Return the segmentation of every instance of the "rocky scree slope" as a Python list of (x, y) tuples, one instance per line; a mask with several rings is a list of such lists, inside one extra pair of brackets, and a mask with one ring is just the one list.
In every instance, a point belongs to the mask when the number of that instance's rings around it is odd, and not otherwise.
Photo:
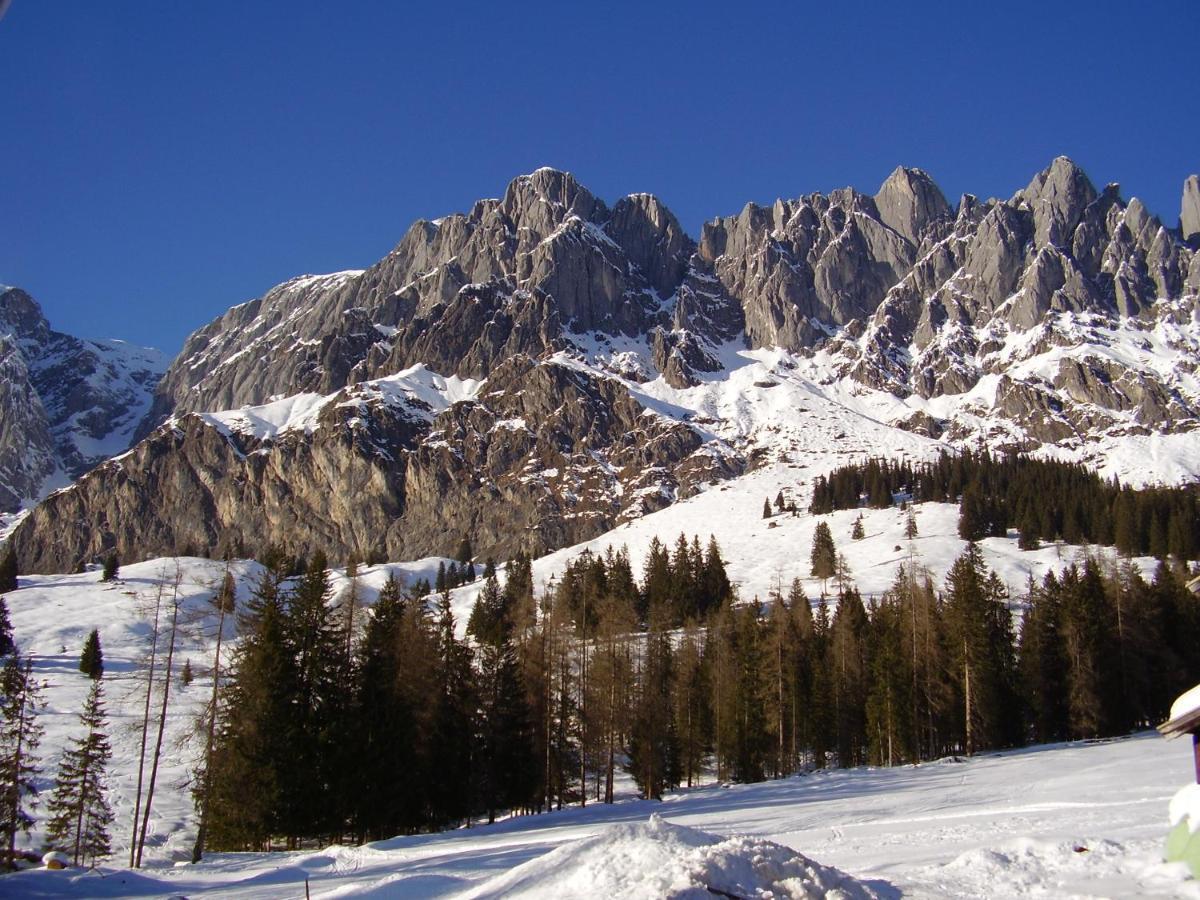
[(52, 330), (37, 303), (21, 289), (0, 287), (0, 513), (11, 513), (39, 498), (49, 489), (62, 486), (128, 446), (137, 427), (149, 409), (155, 388), (167, 366), (159, 351), (134, 347), (119, 341), (88, 341)]
[[(638, 193), (608, 206), (565, 173), (546, 168), (512, 181), (502, 199), (478, 201), (469, 213), (414, 224), (391, 254), (365, 271), (298, 278), (236, 308), (193, 334), (162, 380), (142, 429), (149, 442), (43, 505), (13, 536), (26, 569), (60, 568), (112, 547), (130, 557), (271, 539), (301, 551), (320, 545), (335, 554), (446, 552), (466, 532), (482, 552), (541, 551), (602, 533), (615, 522), (753, 465), (762, 447), (729, 447), (686, 409), (660, 404), (649, 413), (639, 383), (678, 391), (727, 378), (738, 348), (783, 348), (817, 393), (854, 399), (858, 410), (887, 424), (946, 441), (1025, 449), (1188, 432), (1200, 421), (1200, 252), (1200, 193), (1193, 178), (1185, 185), (1179, 228), (1168, 228), (1112, 185), (1098, 191), (1072, 161), (1060, 157), (1009, 200), (963, 198), (952, 207), (926, 172), (898, 167), (874, 196), (847, 189), (759, 206), (708, 223), (695, 243), (659, 199)], [(303, 396), (322, 399), (325, 418), (313, 426), (243, 434), (210, 413), (251, 405), (270, 420), (272, 404)], [(378, 400), (419, 369), (420, 375), (485, 381), (478, 395), (424, 394), (425, 415)]]

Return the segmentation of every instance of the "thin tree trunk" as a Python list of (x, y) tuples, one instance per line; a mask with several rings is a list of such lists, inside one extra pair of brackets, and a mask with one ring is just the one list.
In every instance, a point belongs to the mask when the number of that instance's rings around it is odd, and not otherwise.
[(140, 866), (146, 838), (160, 759), (170, 692), (172, 659), (176, 641), (179, 606), (179, 588), (182, 578), (181, 573), (177, 566), (173, 587), (172, 604), (172, 618), (169, 635), (168, 648), (164, 669), (163, 692), (156, 739), (146, 800), (142, 813), (142, 820), (135, 863), (135, 868)]
[(204, 760), (204, 774), (200, 802), (200, 813), (196, 840), (193, 848), (192, 859), (193, 865), (201, 860), (205, 847), (212, 779), (212, 758), (218, 709), (218, 691), (220, 675), (220, 658), (223, 634), (223, 625), (226, 611), (224, 594), (218, 594), (218, 607), (219, 611), (217, 641), (214, 655), (213, 676), (213, 685), (210, 703), (210, 715), (207, 730)]
[(155, 612), (145, 698), (139, 756), (138, 774), (130, 849), (130, 867), (137, 867), (138, 836), (138, 827), (140, 818), (146, 747), (148, 737), (150, 709), (158, 640), (163, 584), (160, 579), (157, 588), (155, 603)]
[(31, 665), (27, 659), (18, 715), (17, 739), (14, 755), (13, 781), (10, 787), (10, 808), (14, 819), (8, 832), (7, 862), (10, 868), (14, 868), (15, 858), (15, 840), (18, 824), (18, 811), (20, 804), (20, 780), (25, 730), (25, 716), (28, 694), (28, 683), (31, 672)]

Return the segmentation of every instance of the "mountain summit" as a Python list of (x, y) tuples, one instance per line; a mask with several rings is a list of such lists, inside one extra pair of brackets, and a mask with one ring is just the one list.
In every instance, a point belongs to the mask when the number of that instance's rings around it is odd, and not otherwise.
[[(1060, 156), (1007, 201), (964, 195), (954, 207), (922, 169), (898, 167), (872, 197), (849, 188), (756, 206), (710, 221), (695, 242), (659, 198), (639, 193), (605, 204), (568, 173), (546, 168), (512, 180), (501, 198), (480, 200), (467, 212), (414, 223), (391, 253), (366, 270), (296, 277), (195, 331), (159, 383), (135, 452), (99, 468), (42, 505), (13, 535), (25, 568), (62, 568), (115, 548), (122, 555), (244, 548), (267, 540), (298, 550), (407, 556), (447, 551), (466, 533), (483, 553), (539, 552), (583, 539), (770, 459), (801, 451), (828, 428), (841, 454), (963, 445), (1054, 452), (1102, 468), (1150, 446), (1161, 464), (1138, 477), (1169, 481), (1197, 476), (1194, 429), (1200, 422), (1200, 258), (1189, 231), (1198, 221), (1195, 178), (1185, 186), (1180, 228), (1170, 229), (1112, 184), (1098, 190), (1073, 161)], [(15, 366), (10, 381), (13, 408), (33, 408)], [(799, 410), (823, 417), (802, 427)]]

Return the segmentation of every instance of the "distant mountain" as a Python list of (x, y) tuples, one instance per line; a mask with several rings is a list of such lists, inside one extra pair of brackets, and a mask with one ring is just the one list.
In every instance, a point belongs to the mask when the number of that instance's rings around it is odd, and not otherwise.
[(394, 250), (368, 270), (298, 278), (230, 311), (193, 334), (159, 384), (136, 452), (104, 466), (41, 506), (13, 535), (25, 568), (60, 569), (115, 548), (128, 559), (186, 549), (232, 550), (274, 541), (295, 550), (408, 558), (452, 550), (464, 533), (485, 553), (541, 552), (585, 539), (771, 459), (870, 453), (927, 453), (949, 444), (1053, 453), (1138, 482), (1194, 480), (1200, 473), (1200, 191), (1194, 178), (1185, 183), (1179, 227), (1170, 229), (1111, 184), (1099, 191), (1070, 159), (1058, 158), (1007, 201), (964, 196), (952, 206), (926, 172), (898, 167), (873, 197), (848, 189), (759, 206), (708, 223), (694, 242), (659, 199), (640, 193), (607, 205), (566, 173), (545, 168), (513, 180), (502, 199), (478, 201), (468, 213), (415, 223)]
[(21, 289), (0, 287), (0, 512), (12, 512), (41, 498), (47, 491), (64, 486), (100, 462), (128, 449), (137, 426), (149, 410), (154, 390), (168, 363), (157, 350), (134, 347), (120, 341), (84, 340), (52, 330), (37, 303)]

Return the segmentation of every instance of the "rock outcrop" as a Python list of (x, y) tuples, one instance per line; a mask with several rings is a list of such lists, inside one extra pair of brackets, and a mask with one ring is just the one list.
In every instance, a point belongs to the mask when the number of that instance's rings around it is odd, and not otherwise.
[(587, 539), (692, 492), (702, 482), (738, 473), (738, 462), (699, 452), (703, 439), (687, 425), (647, 413), (620, 383), (570, 366), (515, 355), (496, 367), (479, 396), (438, 407), (389, 381), (360, 383), (328, 397), (303, 425), (264, 435), (237, 423), (256, 419), (252, 410), (240, 418), (186, 413), (157, 429), (129, 453), (106, 463), (36, 507), (11, 537), (22, 571), (64, 571), (115, 550), (125, 560), (174, 553), (245, 554), (272, 543), (303, 554), (321, 548), (338, 557), (354, 552), (362, 558), (414, 558), (448, 551), (467, 533), (480, 553), (500, 557), (521, 550), (537, 553)]
[(153, 391), (166, 366), (159, 352), (134, 347), (119, 341), (88, 341), (53, 331), (33, 298), (18, 288), (0, 289), (0, 512), (11, 512), (44, 494), (47, 488), (60, 486), (129, 446), (133, 433), (149, 407)]
[[(1167, 227), (1112, 183), (1098, 191), (1078, 165), (1060, 156), (1007, 201), (963, 195), (955, 208), (921, 169), (897, 168), (872, 196), (850, 188), (757, 206), (708, 222), (695, 243), (657, 197), (636, 193), (609, 206), (566, 173), (545, 168), (513, 180), (501, 199), (480, 200), (466, 213), (414, 224), (392, 252), (367, 270), (293, 279), (195, 331), (164, 377), (141, 428), (147, 440), (43, 503), (12, 535), (26, 570), (63, 568), (115, 548), (125, 558), (185, 550), (216, 552), (274, 542), (298, 551), (406, 557), (451, 551), (463, 533), (484, 553), (540, 552), (587, 538), (755, 463), (767, 450), (750, 442), (733, 450), (716, 436), (723, 403), (688, 409), (651, 399), (722, 377), (741, 349), (782, 348), (780, 373), (805, 367), (805, 379), (855, 394), (879, 390), (906, 401), (878, 398), (892, 425), (942, 440), (1023, 449), (1200, 428), (1200, 249), (1200, 190), (1194, 177), (1185, 186), (1179, 230)], [(0, 342), (0, 399), (26, 427), (20, 434), (0, 424), (0, 472), (9, 505), (58, 464), (73, 475), (87, 466), (66, 453), (61, 422), (98, 422), (75, 407), (67, 375), (28, 355), (60, 340), (14, 296)], [(485, 387), (462, 395), (409, 383), (416, 370)], [(280, 427), (271, 400), (296, 409), (317, 402), (318, 417)]]

